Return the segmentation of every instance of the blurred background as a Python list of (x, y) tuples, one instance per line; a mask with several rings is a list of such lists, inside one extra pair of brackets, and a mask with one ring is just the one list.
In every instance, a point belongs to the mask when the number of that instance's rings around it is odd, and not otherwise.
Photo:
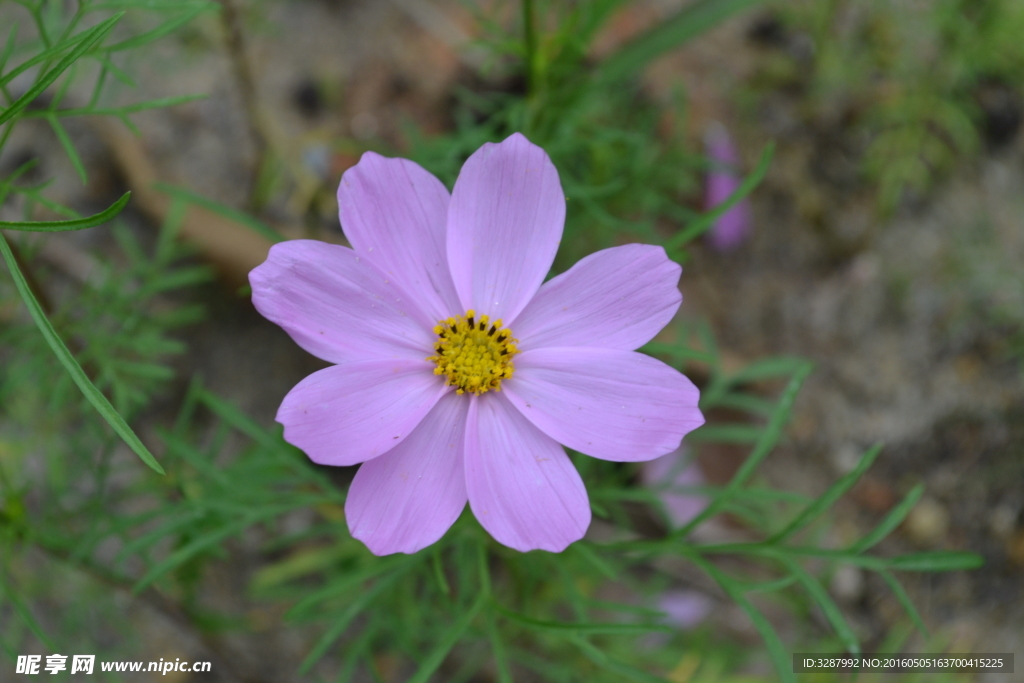
[[(310, 238), (345, 244), (334, 195), (341, 175), (366, 150), (415, 159), (451, 187), (463, 160), (481, 144), (520, 129), (552, 155), (567, 193), (568, 220), (555, 271), (599, 248), (636, 241), (660, 243), (684, 266), (680, 318), (649, 351), (673, 358), (702, 388), (736, 392), (706, 408), (710, 424), (687, 445), (690, 485), (724, 486), (750, 452), (786, 371), (813, 362), (780, 443), (756, 473), (757, 490), (790, 491), (795, 498), (769, 501), (772, 513), (718, 515), (696, 531), (704, 541), (725, 542), (782, 526), (791, 502), (813, 498), (856, 468), (864, 450), (881, 442), (880, 456), (809, 537), (816, 548), (845, 548), (885, 519), (896, 519), (878, 554), (971, 550), (985, 560), (980, 570), (899, 575), (907, 595), (895, 598), (888, 578), (855, 564), (810, 566), (866, 651), (1011, 652), (1024, 642), (1024, 121), (1024, 7), (1018, 0), (579, 0), (519, 2), (455, 0), (124, 0), (76, 2), (0, 0), (0, 84), (9, 110), (60, 57), (60, 41), (125, 10), (108, 37), (0, 127), (0, 221), (55, 220), (99, 213), (131, 189), (128, 207), (107, 227), (48, 236), (5, 231), (30, 289), (86, 372), (169, 470), (160, 483), (92, 412), (43, 341), (6, 271), (0, 281), (0, 681), (12, 680), (18, 653), (94, 653), (107, 660), (211, 660), (212, 673), (169, 673), (165, 681), (415, 680), (426, 657), (420, 629), (444, 628), (459, 616), (438, 606), (432, 621), (373, 606), (364, 615), (302, 601), (320, 590), (326, 601), (364, 584), (330, 590), (332, 578), (364, 570), (361, 545), (323, 540), (344, 532), (341, 503), (352, 472), (269, 458), (281, 440), (272, 419), (284, 393), (323, 363), (305, 354), (250, 306), (245, 276), (279, 239)], [(660, 609), (673, 630), (599, 648), (649, 664), (607, 672), (587, 647), (544, 645), (512, 633), (508, 672), (471, 648), (440, 652), (435, 681), (633, 680), (704, 681), (776, 680), (759, 630), (721, 586), (678, 559), (638, 609)], [(844, 649), (828, 610), (777, 585), (758, 604), (789, 651)], [(682, 521), (645, 513), (637, 496), (587, 536), (599, 540), (625, 525), (649, 538)], [(666, 475), (623, 468), (594, 471), (595, 479), (632, 491)], [(540, 576), (516, 589), (553, 605), (575, 591)], [(595, 600), (626, 600), (629, 589), (599, 576), (575, 586)], [(458, 593), (460, 549), (424, 570)], [(615, 566), (610, 576), (642, 584), (648, 570)], [(730, 212), (707, 213), (743, 183)], [(915, 604), (929, 636), (916, 632), (905, 602)], [(147, 680), (143, 675), (103, 673), (98, 680)], [(725, 178), (725, 194), (712, 196), (713, 176)], [(887, 518), (910, 494), (917, 503)]]

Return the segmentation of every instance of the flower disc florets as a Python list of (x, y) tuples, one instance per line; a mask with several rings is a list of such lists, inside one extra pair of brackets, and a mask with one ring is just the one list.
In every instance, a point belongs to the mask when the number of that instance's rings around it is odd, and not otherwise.
[(457, 394), (471, 393), (479, 395), (491, 390), (500, 391), (501, 380), (512, 377), (514, 370), (511, 358), (519, 352), (510, 330), (503, 327), (500, 319), (491, 322), (487, 314), (476, 318), (475, 310), (469, 309), (464, 316), (448, 317), (432, 329), (439, 336), (434, 348), (437, 354), (426, 359), (436, 362), (435, 375), (446, 375), (448, 385), (457, 387)]

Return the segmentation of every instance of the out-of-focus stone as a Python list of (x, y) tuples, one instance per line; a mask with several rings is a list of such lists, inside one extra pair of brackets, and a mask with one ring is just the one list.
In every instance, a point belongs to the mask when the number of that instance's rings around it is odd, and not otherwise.
[(922, 498), (908, 515), (904, 523), (904, 528), (912, 540), (922, 544), (933, 544), (944, 538), (948, 532), (950, 520), (949, 513), (940, 503), (930, 498)]
[(831, 591), (836, 598), (846, 602), (854, 602), (862, 596), (864, 589), (864, 584), (863, 573), (859, 568), (847, 565), (843, 565), (837, 569), (830, 583), (830, 587)]

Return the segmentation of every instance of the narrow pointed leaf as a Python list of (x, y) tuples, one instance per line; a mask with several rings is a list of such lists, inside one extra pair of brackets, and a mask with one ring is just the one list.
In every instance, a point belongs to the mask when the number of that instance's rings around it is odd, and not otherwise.
[(861, 654), (861, 647), (858, 639), (850, 627), (841, 611), (825, 590), (818, 580), (805, 570), (797, 561), (787, 557), (785, 563), (791, 574), (797, 578), (811, 597), (818, 605), (848, 652), (857, 655)]
[(55, 331), (35, 297), (23, 275), (5, 238), (0, 232), (0, 251), (14, 280), (16, 288), (47, 343), (86, 398), (115, 431), (140, 458), (146, 464), (161, 475), (165, 471), (123, 418), (91, 381)]
[(504, 617), (528, 627), (538, 630), (580, 634), (638, 634), (656, 631), (674, 633), (674, 628), (661, 624), (598, 623), (570, 622), (554, 622), (534, 619), (514, 612), (496, 604), (495, 609)]
[(707, 519), (720, 512), (729, 502), (731, 498), (739, 493), (743, 485), (753, 473), (760, 463), (771, 451), (781, 437), (783, 429), (789, 418), (797, 394), (802, 384), (813, 368), (813, 364), (805, 363), (797, 371), (787, 385), (768, 424), (761, 432), (756, 444), (750, 454), (730, 481), (725, 490), (713, 500), (711, 504), (702, 512), (681, 528), (670, 535), (672, 539), (684, 538), (695, 528)]
[(672, 253), (710, 229), (715, 223), (720, 218), (753, 191), (761, 182), (767, 174), (774, 152), (774, 143), (769, 143), (764, 149), (755, 170), (747, 176), (731, 195), (723, 202), (717, 205), (664, 243), (665, 249)]
[(486, 601), (488, 595), (483, 591), (468, 611), (459, 618), (443, 636), (407, 683), (426, 683), (434, 672), (439, 668), (451, 650), (459, 640)]
[(971, 552), (953, 551), (939, 551), (904, 555), (889, 559), (889, 567), (894, 570), (907, 571), (930, 572), (968, 570), (980, 568), (985, 563), (981, 556)]
[(186, 189), (160, 182), (155, 184), (154, 188), (177, 198), (207, 209), (227, 219), (247, 227), (275, 243), (283, 242), (285, 238), (273, 228), (243, 212), (239, 211)]
[(886, 570), (880, 570), (879, 574), (890, 588), (897, 599), (901, 604), (916, 627), (925, 638), (930, 638), (929, 632), (913, 602), (900, 583), (892, 573)]
[(658, 23), (656, 27), (642, 34), (606, 59), (599, 67), (599, 78), (613, 80), (634, 75), (654, 59), (672, 49), (680, 46), (703, 33), (736, 12), (758, 3), (761, 0), (698, 0), (689, 4), (674, 16)]
[(614, 659), (578, 635), (569, 639), (588, 659), (598, 666), (617, 675), (620, 680), (630, 680), (639, 683), (670, 683), (667, 679), (654, 675)]
[(122, 197), (104, 211), (91, 216), (69, 220), (57, 221), (40, 221), (10, 222), (0, 221), (0, 229), (7, 229), (20, 231), (43, 232), (59, 232), (79, 230), (95, 227), (103, 224), (115, 217), (124, 209), (129, 200), (131, 193), (127, 191)]
[(902, 522), (924, 493), (924, 484), (918, 483), (896, 507), (891, 510), (877, 527), (849, 548), (850, 552), (861, 553), (875, 545), (887, 536)]
[(55, 66), (36, 81), (34, 85), (0, 114), (0, 125), (6, 122), (23, 110), (43, 92), (68, 68), (84, 54), (104, 38), (123, 15), (122, 12), (101, 23), (86, 33), (73, 49)]
[(390, 587), (392, 583), (405, 573), (401, 569), (389, 575), (380, 579), (368, 590), (360, 594), (340, 615), (334, 623), (321, 637), (299, 667), (300, 675), (304, 674), (325, 654), (327, 650), (348, 627), (357, 616), (368, 607), (377, 596)]
[(691, 559), (711, 576), (741, 608), (748, 616), (761, 636), (775, 666), (779, 678), (785, 683), (796, 683), (796, 679), (791, 667), (791, 658), (771, 624), (757, 608), (751, 603), (735, 581), (721, 571), (712, 563), (697, 554), (690, 554)]
[(854, 469), (839, 479), (820, 497), (807, 507), (788, 525), (769, 539), (769, 543), (777, 543), (787, 538), (810, 524), (833, 505), (842, 495), (852, 487), (869, 468), (881, 451), (882, 445), (876, 444), (867, 451), (860, 459)]

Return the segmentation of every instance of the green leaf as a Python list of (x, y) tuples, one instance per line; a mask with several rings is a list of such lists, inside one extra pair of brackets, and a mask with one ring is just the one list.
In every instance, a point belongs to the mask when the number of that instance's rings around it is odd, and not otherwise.
[(52, 650), (56, 650), (57, 647), (52, 639), (46, 634), (33, 615), (27, 605), (7, 585), (7, 592), (15, 611), (33, 634), (45, 645)]
[(768, 418), (774, 410), (774, 404), (767, 400), (751, 394), (743, 393), (728, 393), (720, 396), (713, 404), (708, 400), (707, 406), (737, 410)]
[(811, 523), (834, 504), (843, 494), (851, 488), (870, 467), (881, 451), (882, 444), (875, 444), (860, 459), (854, 469), (839, 479), (820, 497), (807, 507), (791, 522), (783, 529), (768, 539), (768, 543), (777, 543), (789, 537)]
[(536, 630), (578, 634), (641, 634), (655, 631), (670, 633), (674, 633), (674, 628), (661, 624), (598, 623), (590, 623), (556, 622), (533, 619), (507, 609), (498, 604), (494, 604), (496, 611), (508, 619)]
[(69, 67), (96, 44), (104, 39), (123, 15), (122, 12), (101, 23), (84, 34), (82, 38), (71, 52), (66, 55), (58, 64), (36, 81), (34, 85), (0, 114), (0, 125), (7, 122), (24, 109), (44, 91)]
[(341, 595), (359, 586), (364, 582), (392, 569), (402, 569), (422, 560), (416, 556), (405, 556), (401, 557), (391, 557), (374, 561), (368, 566), (358, 571), (346, 573), (325, 586), (306, 595), (291, 608), (285, 615), (285, 619), (295, 619), (301, 616), (312, 608), (330, 598)]
[(984, 564), (984, 560), (981, 556), (974, 553), (961, 551), (939, 551), (933, 552), (911, 554), (898, 556), (889, 560), (889, 567), (894, 570), (929, 572), (967, 570), (980, 568)]
[(16, 288), (47, 343), (86, 398), (114, 430), (139, 457), (145, 463), (158, 473), (164, 474), (164, 470), (119, 413), (114, 408), (109, 401), (94, 385), (59, 337), (36, 299), (22, 273), (4, 236), (0, 232), (0, 251), (14, 280)]
[(191, 20), (198, 14), (217, 6), (212, 4), (193, 6), (192, 10), (179, 17), (166, 21), (156, 28), (144, 33), (114, 44), (104, 48), (104, 52), (110, 53), (138, 48), (156, 40), (170, 33)]
[(887, 570), (882, 569), (878, 572), (904, 608), (908, 615), (922, 635), (926, 638), (930, 638), (929, 632), (914, 604), (900, 582)]
[(406, 567), (378, 580), (373, 587), (359, 595), (341, 614), (331, 627), (323, 634), (303, 661), (299, 668), (300, 675), (304, 674), (325, 654), (327, 650), (361, 612), (381, 593), (390, 587), (404, 572), (410, 565), (406, 565)]
[(691, 553), (690, 558), (710, 575), (743, 610), (751, 620), (761, 636), (768, 650), (780, 679), (785, 683), (797, 683), (791, 667), (791, 659), (771, 624), (764, 616), (746, 597), (735, 580), (720, 571), (715, 565), (696, 553)]
[(6, 68), (6, 64), (14, 50), (15, 44), (15, 40), (18, 30), (18, 25), (16, 21), (11, 25), (7, 40), (2, 51), (0, 51), (0, 74)]
[(279, 450), (282, 446), (281, 441), (263, 428), (243, 412), (230, 403), (220, 398), (203, 388), (199, 388), (197, 392), (202, 403), (210, 410), (223, 420), (247, 436), (255, 442), (271, 450)]
[(80, 42), (89, 35), (91, 29), (82, 32), (63, 41), (56, 45), (38, 53), (13, 69), (0, 77), (0, 88), (13, 81), (18, 76), (37, 64), (46, 62), (72, 46)]
[[(196, 554), (209, 547), (220, 543), (225, 539), (242, 531), (259, 519), (259, 515), (254, 515), (245, 516), (202, 536), (198, 537), (177, 550), (149, 570), (135, 585), (133, 589), (136, 594), (142, 590), (165, 573), (185, 562)], [(270, 511), (264, 511), (263, 516), (271, 516)], [(274, 510), (272, 514), (276, 514), (278, 510)]]
[(698, 237), (711, 228), (717, 220), (752, 192), (761, 182), (767, 174), (774, 152), (774, 143), (768, 143), (763, 150), (757, 166), (753, 172), (747, 176), (732, 194), (723, 202), (704, 214), (690, 225), (664, 242), (663, 246), (671, 255), (690, 241)]
[(739, 424), (717, 424), (702, 426), (687, 436), (688, 441), (695, 443), (703, 443), (707, 442), (735, 444), (745, 444), (756, 443), (761, 436), (763, 428), (757, 425)]
[(488, 595), (482, 591), (477, 599), (468, 611), (459, 618), (443, 636), (407, 683), (427, 683), (430, 677), (440, 666), (450, 651), (454, 647), (486, 601)]
[[(203, 512), (195, 509), (186, 509), (158, 526), (126, 542), (122, 547), (115, 558), (115, 563), (120, 563), (126, 558), (151, 546), (180, 529), (193, 526), (203, 518)], [(140, 524), (148, 520), (144, 518), (136, 524)]]
[(632, 76), (654, 59), (672, 49), (680, 46), (704, 33), (715, 25), (736, 12), (758, 3), (761, 0), (698, 0), (687, 6), (673, 17), (658, 23), (656, 27), (644, 33), (610, 56), (598, 68), (598, 78), (604, 80), (615, 80)]
[(234, 209), (186, 189), (174, 186), (166, 183), (158, 182), (153, 187), (158, 190), (177, 198), (207, 209), (227, 219), (249, 228), (259, 234), (275, 243), (284, 242), (285, 238), (274, 229), (243, 212)]
[(167, 453), (181, 458), (190, 464), (206, 479), (221, 485), (226, 490), (230, 490), (232, 483), (230, 477), (224, 470), (216, 466), (209, 456), (198, 449), (186, 440), (180, 438), (173, 433), (158, 428), (157, 433), (167, 447)]
[(487, 621), (487, 629), (488, 635), (491, 645), (497, 672), (498, 683), (513, 683), (511, 672), (509, 667), (507, 654), (505, 645), (501, 638), (500, 633), (496, 625), (492, 614), (489, 610), (486, 617)]
[(817, 579), (807, 572), (798, 561), (786, 556), (784, 563), (789, 570), (800, 582), (811, 597), (819, 606), (846, 649), (851, 654), (859, 655), (861, 651), (859, 640), (853, 632), (841, 611), (828, 594)]
[(589, 659), (596, 665), (626, 679), (642, 683), (670, 683), (665, 679), (636, 668), (611, 657), (580, 636), (573, 636), (568, 639)]
[(788, 376), (798, 371), (808, 361), (798, 357), (779, 356), (764, 359), (751, 363), (729, 377), (729, 383), (734, 384)]
[(768, 424), (761, 432), (760, 436), (751, 453), (726, 487), (711, 503), (707, 508), (684, 526), (670, 535), (671, 539), (683, 538), (704, 521), (722, 510), (733, 496), (737, 495), (746, 481), (753, 473), (760, 463), (771, 451), (781, 437), (783, 429), (791, 413), (793, 404), (802, 384), (813, 368), (812, 364), (804, 363), (797, 371), (788, 383)]
[(918, 483), (897, 506), (893, 508), (876, 528), (847, 549), (851, 552), (857, 554), (861, 553), (875, 545), (887, 536), (902, 522), (924, 493), (924, 483)]
[(611, 581), (616, 581), (618, 578), (616, 571), (606, 562), (588, 545), (584, 542), (579, 542), (571, 545), (570, 547), (573, 552), (581, 557), (601, 574)]
[(78, 174), (84, 186), (87, 182), (87, 173), (79, 155), (66, 130), (57, 118), (51, 115), (46, 117), (47, 121), (54, 131), (68, 158)]
[(122, 106), (106, 108), (98, 108), (86, 107), (27, 112), (23, 118), (47, 118), (55, 116), (61, 118), (89, 115), (94, 116), (118, 116), (131, 128), (125, 117), (129, 114), (152, 109), (169, 107), (206, 98), (205, 94), (194, 94), (154, 99)]

